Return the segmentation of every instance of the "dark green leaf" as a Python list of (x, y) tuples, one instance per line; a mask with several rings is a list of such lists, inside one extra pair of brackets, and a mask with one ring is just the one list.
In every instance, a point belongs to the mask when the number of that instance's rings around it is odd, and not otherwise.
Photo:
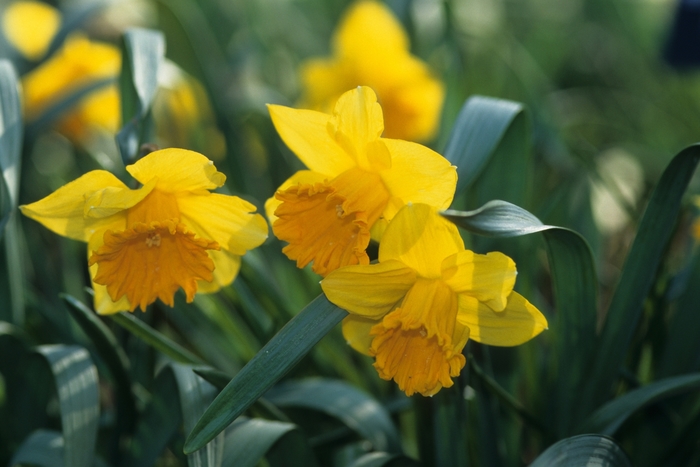
[(225, 433), (225, 445), (223, 467), (256, 467), (260, 461), (273, 447), (278, 450), (280, 454), (286, 456), (289, 466), (311, 467), (317, 465), (306, 438), (297, 426), (290, 423), (257, 419), (249, 419), (242, 417), (228, 427)]
[(198, 450), (222, 431), (275, 383), (287, 373), (324, 336), (347, 315), (347, 312), (330, 303), (322, 294), (285, 325), (235, 377), (214, 401), (199, 421), (187, 439), (184, 450), (187, 454)]
[(391, 454), (383, 452), (372, 452), (364, 455), (356, 460), (350, 467), (419, 467), (421, 464), (412, 459), (400, 454)]
[(664, 399), (700, 388), (700, 373), (686, 375), (663, 379), (633, 390), (614, 399), (601, 407), (586, 420), (581, 431), (598, 433), (612, 436), (623, 423), (635, 412), (649, 405)]
[(300, 381), (289, 381), (276, 386), (266, 393), (265, 398), (280, 408), (291, 407), (302, 407), (321, 411), (340, 420), (350, 428), (372, 443), (374, 449), (384, 451), (398, 453), (402, 452), (399, 435), (387, 411), (374, 399), (350, 385), (341, 381), (325, 379), (311, 379)]
[(570, 467), (583, 466), (610, 467), (632, 467), (626, 455), (622, 450), (612, 439), (598, 435), (579, 435), (562, 440), (546, 449), (529, 467)]
[(590, 387), (584, 394), (592, 399), (581, 401), (582, 409), (590, 411), (608, 399), (642, 313), (642, 306), (657, 274), (657, 269), (675, 227), (683, 195), (691, 179), (700, 158), (700, 145), (694, 145), (685, 149), (675, 156), (664, 172), (650, 199), (622, 271), (620, 279), (607, 312), (596, 359), (596, 371), (591, 374)]
[(99, 387), (97, 371), (88, 353), (84, 348), (76, 346), (50, 345), (37, 347), (36, 352), (45, 358), (48, 363), (54, 378), (60, 407), (65, 454), (65, 465), (73, 467), (88, 467), (92, 465), (94, 458), (100, 408), (99, 401)]
[(105, 363), (115, 382), (118, 401), (118, 406), (116, 413), (122, 429), (129, 432), (133, 429), (136, 411), (134, 398), (131, 388), (132, 384), (129, 372), (130, 363), (126, 354), (114, 335), (109, 329), (97, 316), (94, 311), (90, 310), (81, 302), (72, 296), (64, 294), (60, 296), (69, 305), (68, 310), (84, 331), (94, 345), (99, 356)]
[(11, 467), (21, 464), (29, 464), (41, 467), (64, 467), (64, 441), (61, 433), (49, 430), (37, 430), (30, 435), (22, 444), (13, 457), (9, 465)]
[(141, 339), (149, 345), (177, 362), (195, 364), (205, 364), (202, 360), (175, 342), (165, 336), (131, 314), (126, 312), (109, 315), (115, 322), (126, 329), (133, 334)]
[(552, 407), (557, 433), (567, 434), (587, 413), (576, 398), (569, 397), (575, 392), (579, 391), (585, 378), (589, 376), (588, 370), (595, 347), (597, 307), (597, 280), (593, 259), (587, 243), (579, 234), (571, 230), (542, 224), (536, 217), (527, 211), (507, 202), (495, 200), (474, 211), (464, 212), (450, 210), (442, 212), (444, 216), (459, 226), (474, 233), (496, 237), (511, 237), (541, 232), (546, 242), (557, 309), (556, 321), (550, 325), (558, 346), (552, 356), (557, 359), (558, 376), (556, 382), (555, 398)]

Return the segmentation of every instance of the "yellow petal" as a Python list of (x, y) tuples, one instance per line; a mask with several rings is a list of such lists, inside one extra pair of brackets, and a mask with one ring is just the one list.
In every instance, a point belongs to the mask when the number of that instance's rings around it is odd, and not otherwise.
[(212, 293), (217, 291), (233, 282), (239, 272), (241, 263), (241, 257), (231, 253), (222, 249), (221, 251), (211, 250), (207, 251), (215, 266), (213, 273), (213, 279), (211, 282), (205, 281), (197, 281), (197, 293)]
[(144, 185), (157, 178), (156, 188), (162, 191), (171, 193), (182, 192), (199, 192), (205, 190), (212, 190), (223, 185), (226, 179), (224, 174), (217, 171), (212, 161), (197, 152), (176, 148), (170, 148), (152, 152), (135, 163), (125, 168), (133, 177)]
[[(112, 301), (107, 291), (106, 286), (95, 283), (94, 278), (97, 273), (98, 267), (97, 263), (89, 267), (89, 272), (94, 292), (94, 308), (97, 313), (103, 315), (111, 314), (123, 311), (131, 310), (131, 306), (125, 295), (116, 302)], [(88, 242), (88, 258), (91, 256), (93, 251), (95, 251), (104, 244), (103, 239), (103, 232), (98, 232), (91, 236)]]
[(541, 312), (518, 293), (512, 292), (509, 297), (506, 307), (503, 311), (497, 312), (473, 297), (463, 294), (459, 294), (459, 310), (457, 318), (458, 322), (468, 326), (470, 330), (470, 337), (474, 340), (483, 344), (499, 346), (512, 346), (519, 345), (531, 339), (547, 328), (548, 324)]
[(440, 278), (442, 274), (442, 261), (449, 256), (464, 250), (464, 244), (455, 226), (437, 214), (433, 207), (423, 204), (406, 205), (398, 212), (387, 228), (382, 238), (379, 250), (379, 261), (382, 263), (392, 259), (400, 261), (408, 267), (414, 269), (419, 276), (427, 278)]
[(394, 308), (416, 281), (415, 272), (398, 261), (387, 261), (379, 264), (347, 266), (334, 271), (321, 281), (321, 286), (329, 301), (353, 314), (359, 315), (367, 318), (379, 318)]
[[(389, 158), (384, 145), (370, 145), (378, 140), (383, 131), (383, 121), (382, 110), (377, 101), (377, 96), (371, 88), (364, 86), (359, 86), (354, 89), (343, 94), (337, 102), (332, 116), (329, 122), (329, 127), (338, 144), (349, 154), (353, 157), (359, 167), (368, 170), (373, 167), (374, 159), (379, 159), (381, 165), (387, 167)], [(371, 152), (374, 157), (369, 156)]]
[(267, 224), (262, 216), (254, 213), (256, 209), (254, 205), (236, 196), (209, 193), (201, 195), (190, 195), (178, 197), (178, 206), (180, 210), (181, 221), (194, 231), (198, 236), (216, 241), (222, 248), (236, 255), (242, 255), (247, 251), (260, 245), (266, 240), (268, 231)]
[(18, 1), (8, 6), (3, 15), (3, 30), (9, 42), (30, 60), (37, 60), (45, 54), (61, 22), (61, 14), (57, 9), (45, 3), (37, 1)]
[(373, 338), (370, 334), (370, 329), (380, 321), (351, 314), (342, 320), (342, 333), (348, 344), (355, 350), (365, 355), (370, 356), (370, 348)]
[(366, 54), (389, 55), (408, 50), (408, 39), (401, 25), (396, 19), (388, 8), (375, 1), (359, 1), (347, 12), (335, 38), (334, 47), (340, 56), (357, 55), (363, 50)]
[[(307, 170), (302, 170), (297, 172), (288, 179), (279, 187), (277, 191), (284, 191), (292, 186), (306, 184), (313, 184), (327, 180), (328, 177), (320, 173)], [(271, 225), (274, 224), (277, 217), (274, 213), (277, 208), (283, 202), (274, 196), (272, 196), (266, 201), (264, 206), (266, 215)]]
[(118, 212), (108, 217), (85, 217), (85, 201), (95, 193), (110, 188), (118, 190), (129, 190), (124, 184), (109, 172), (99, 170), (90, 172), (67, 184), (48, 196), (32, 204), (20, 206), (21, 213), (41, 223), (55, 233), (77, 240), (87, 242), (94, 233), (108, 228), (117, 229), (125, 229), (126, 221), (125, 211)]
[(268, 105), (269, 112), (273, 123), (282, 140), (299, 159), (311, 170), (325, 175), (331, 178), (352, 167), (356, 164), (352, 157), (341, 148), (329, 130), (330, 115), (310, 110), (297, 109), (276, 105)]
[(148, 184), (137, 190), (131, 190), (127, 188), (115, 187), (109, 187), (96, 191), (85, 196), (83, 213), (85, 218), (92, 218), (97, 219), (107, 217), (113, 215), (130, 208), (136, 205), (152, 192), (156, 184), (155, 178)]
[[(401, 199), (404, 204), (413, 203), (423, 203), (433, 206), (438, 209), (446, 209), (451, 203), (456, 189), (457, 177), (456, 168), (449, 163), (443, 156), (419, 144), (400, 140), (384, 139), (383, 141), (391, 155), (391, 168), (381, 171), (380, 175), (392, 195)], [(389, 216), (392, 214), (387, 212), (384, 216)]]
[(456, 293), (465, 293), (476, 298), (496, 311), (503, 311), (514, 286), (517, 273), (515, 264), (511, 258), (499, 252), (491, 252), (486, 255), (476, 254), (468, 249), (464, 251), (448, 257), (443, 261), (442, 268), (443, 279)]

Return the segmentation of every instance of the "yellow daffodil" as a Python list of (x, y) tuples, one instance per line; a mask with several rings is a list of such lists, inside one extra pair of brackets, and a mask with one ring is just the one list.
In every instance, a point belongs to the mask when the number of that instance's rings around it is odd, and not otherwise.
[(375, 357), (374, 365), (382, 379), (394, 379), (408, 396), (417, 392), (425, 396), (433, 395), (443, 387), (450, 387), (466, 362), (462, 352), (469, 338), (481, 343), (500, 346), (512, 346), (522, 344), (548, 327), (545, 317), (521, 295), (513, 291), (516, 275), (515, 263), (508, 257), (497, 252), (480, 255), (467, 250), (455, 226), (439, 216), (433, 207), (418, 204), (403, 207), (388, 226), (379, 248), (378, 264), (349, 266), (331, 272), (320, 284), (330, 301), (351, 313), (343, 322), (343, 332), (349, 344), (360, 352)]
[(359, 1), (353, 5), (344, 18), (335, 35), (332, 42), (333, 57), (326, 59), (313, 59), (302, 65), (301, 74), (304, 91), (300, 105), (317, 110), (328, 111), (342, 93), (359, 85), (371, 86), (377, 94), (384, 110), (385, 137), (419, 141), (424, 141), (435, 135), (444, 97), (443, 84), (433, 76), (425, 63), (410, 54), (408, 38), (401, 25), (387, 7), (376, 1)]
[[(118, 48), (108, 44), (93, 42), (82, 36), (76, 35), (68, 38), (62, 48), (47, 61), (22, 78), (25, 118), (29, 121), (35, 120), (50, 108), (82, 89), (106, 79), (116, 78), (121, 68), (121, 55)], [(76, 142), (84, 141), (97, 127), (115, 134), (120, 123), (120, 108), (118, 92), (115, 84), (109, 84), (91, 92), (63, 114), (58, 123), (58, 130)]]
[(274, 124), (282, 139), (310, 170), (299, 171), (283, 184), (265, 206), (275, 234), (279, 239), (289, 243), (282, 251), (301, 268), (313, 261), (312, 270), (322, 276), (343, 265), (370, 263), (365, 251), (370, 239), (370, 228), (377, 239), (386, 224), (404, 204), (411, 202), (428, 204), (443, 209), (449, 206), (454, 194), (457, 177), (455, 168), (442, 156), (419, 144), (380, 137), (383, 129), (382, 109), (377, 102), (375, 93), (369, 87), (359, 87), (342, 95), (331, 115), (311, 110), (302, 110), (270, 105), (269, 110)]
[(45, 55), (61, 23), (61, 13), (52, 6), (38, 1), (17, 1), (9, 5), (4, 11), (2, 19), (2, 29), (8, 41), (12, 45), (29, 60), (38, 60)]
[(192, 301), (196, 291), (212, 292), (232, 282), (239, 270), (241, 254), (258, 246), (267, 238), (267, 225), (253, 205), (237, 197), (212, 193), (208, 191), (224, 185), (225, 178), (204, 155), (181, 149), (164, 149), (152, 153), (125, 169), (143, 186), (132, 191), (111, 173), (100, 170), (92, 171), (69, 183), (40, 201), (20, 207), (22, 213), (61, 235), (88, 243), (88, 262), (95, 292), (95, 309), (102, 314), (145, 307), (158, 299), (172, 307), (175, 292), (182, 286), (188, 302)]

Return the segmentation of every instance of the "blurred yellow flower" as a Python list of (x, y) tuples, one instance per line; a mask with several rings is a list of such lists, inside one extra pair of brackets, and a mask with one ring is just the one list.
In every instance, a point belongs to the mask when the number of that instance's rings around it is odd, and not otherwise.
[(217, 161), (222, 159), (226, 152), (226, 144), (225, 137), (217, 127), (208, 97), (204, 88), (200, 82), (186, 73), (174, 64), (166, 60), (162, 63), (158, 78), (159, 84), (158, 92), (153, 105), (153, 113), (158, 138), (163, 142), (162, 146), (185, 147), (206, 153), (211, 159)]
[[(29, 121), (35, 120), (52, 107), (82, 89), (106, 79), (116, 79), (121, 67), (121, 55), (118, 48), (108, 44), (91, 41), (80, 35), (75, 35), (68, 38), (61, 49), (48, 60), (22, 78), (25, 118)], [(120, 108), (118, 92), (116, 84), (108, 84), (90, 93), (65, 112), (58, 122), (58, 130), (75, 142), (85, 141), (97, 127), (115, 134), (120, 124)]]
[(416, 204), (403, 207), (389, 225), (379, 247), (379, 264), (348, 266), (330, 273), (320, 284), (330, 301), (351, 313), (343, 322), (343, 332), (349, 344), (358, 351), (375, 357), (374, 365), (382, 379), (394, 379), (402, 390), (409, 396), (417, 392), (425, 396), (433, 395), (443, 387), (450, 387), (466, 362), (462, 352), (469, 338), (481, 343), (500, 346), (512, 346), (524, 343), (547, 328), (547, 321), (540, 311), (512, 289), (516, 278), (515, 264), (509, 257), (497, 252), (481, 255), (465, 249), (457, 228), (438, 214), (432, 206)]
[(410, 54), (408, 37), (389, 9), (377, 1), (358, 1), (346, 14), (333, 39), (332, 48), (334, 57), (326, 59), (312, 59), (302, 65), (301, 74), (304, 92), (301, 101), (301, 106), (327, 112), (342, 93), (359, 85), (371, 86), (378, 96), (384, 111), (385, 137), (424, 142), (434, 136), (439, 122), (444, 95), (443, 84), (432, 75), (426, 64)]
[(342, 95), (331, 115), (311, 110), (302, 110), (270, 105), (269, 110), (274, 124), (282, 139), (310, 170), (299, 171), (287, 180), (266, 203), (265, 207), (276, 237), (289, 243), (282, 251), (301, 268), (313, 262), (312, 270), (322, 276), (343, 265), (370, 263), (365, 251), (372, 235), (378, 239), (386, 224), (404, 204), (411, 202), (428, 204), (443, 209), (450, 205), (455, 191), (457, 176), (455, 168), (442, 156), (417, 143), (381, 138), (383, 127), (382, 110), (377, 102), (375, 93), (369, 87), (359, 87)]
[(131, 190), (108, 171), (92, 171), (60, 188), (42, 200), (20, 207), (22, 213), (61, 235), (88, 243), (89, 266), (95, 292), (95, 308), (101, 315), (126, 310), (134, 311), (137, 305), (143, 310), (158, 298), (172, 307), (175, 292), (182, 286), (188, 302), (192, 301), (197, 290), (207, 293), (215, 291), (233, 281), (240, 267), (240, 256), (263, 243), (267, 236), (267, 226), (263, 217), (256, 213), (253, 205), (237, 197), (212, 193), (208, 191), (224, 185), (225, 175), (217, 171), (212, 162), (201, 154), (183, 149), (165, 149), (151, 153), (126, 169), (143, 187)]
[(8, 41), (12, 45), (29, 60), (38, 60), (45, 55), (61, 23), (61, 15), (59, 11), (50, 5), (37, 1), (17, 1), (6, 7), (2, 19), (2, 29)]

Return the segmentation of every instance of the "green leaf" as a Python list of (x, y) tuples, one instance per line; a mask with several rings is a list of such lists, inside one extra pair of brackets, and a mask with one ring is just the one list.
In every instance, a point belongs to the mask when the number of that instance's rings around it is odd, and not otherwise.
[(255, 467), (270, 450), (274, 449), (286, 458), (288, 466), (311, 467), (317, 465), (306, 437), (296, 425), (290, 423), (241, 417), (226, 429), (223, 467)]
[(642, 311), (642, 306), (656, 277), (658, 267), (675, 227), (683, 195), (691, 179), (700, 158), (700, 145), (693, 145), (678, 153), (667, 167), (652, 194), (621, 273), (620, 279), (610, 304), (600, 339), (596, 360), (596, 371), (591, 374), (589, 382), (590, 388), (584, 392), (591, 399), (581, 401), (582, 408), (589, 411), (598, 406), (609, 398), (620, 368), (625, 358)]
[(547, 448), (529, 467), (553, 467), (594, 466), (617, 467), (633, 467), (623, 451), (612, 439), (598, 435), (579, 435), (562, 440)]
[(276, 386), (265, 394), (265, 398), (275, 405), (281, 408), (290, 407), (300, 407), (321, 411), (340, 420), (350, 428), (372, 443), (374, 449), (384, 451), (398, 453), (402, 452), (400, 438), (388, 412), (374, 399), (350, 385), (342, 381), (325, 379), (309, 379), (301, 381), (289, 381)]
[(37, 430), (26, 439), (15, 453), (9, 465), (10, 467), (21, 464), (29, 464), (41, 467), (63, 467), (66, 465), (64, 461), (64, 443), (63, 436), (58, 432), (50, 430)]
[(126, 31), (123, 38), (122, 57), (122, 71), (120, 77), (121, 106), (123, 126), (117, 135), (116, 140), (125, 164), (129, 164), (135, 160), (140, 147), (147, 140), (152, 129), (150, 111), (158, 86), (158, 73), (165, 54), (165, 39), (163, 34), (158, 31), (137, 28), (133, 28)]
[(601, 407), (588, 418), (582, 427), (581, 432), (594, 432), (606, 435), (612, 436), (627, 419), (636, 412), (649, 405), (674, 396), (700, 388), (700, 373), (686, 375), (663, 379), (633, 390), (614, 399)]
[(109, 315), (110, 318), (149, 345), (177, 362), (195, 364), (205, 364), (200, 358), (190, 352), (186, 349), (154, 329), (130, 313), (125, 312)]
[(53, 375), (59, 402), (64, 442), (64, 451), (65, 465), (73, 467), (88, 467), (92, 465), (94, 458), (100, 409), (99, 400), (99, 387), (97, 371), (88, 353), (84, 348), (76, 346), (52, 345), (45, 345), (36, 348), (37, 353), (45, 358)]
[[(465, 103), (456, 120), (444, 151), (444, 156), (458, 169), (457, 195), (470, 186), (480, 177), (478, 184), (478, 202), (482, 203), (486, 200), (496, 197), (513, 201), (521, 201), (527, 182), (525, 175), (530, 169), (529, 155), (530, 147), (530, 126), (529, 119), (522, 104), (516, 102), (482, 96), (472, 96)], [(491, 187), (498, 187), (499, 192), (493, 192)], [(493, 177), (497, 177), (497, 183), (492, 183)], [(509, 170), (501, 170), (505, 166)]]
[(105, 363), (116, 384), (116, 390), (118, 405), (116, 411), (118, 422), (122, 431), (131, 432), (134, 426), (136, 411), (135, 402), (131, 388), (133, 383), (129, 374), (130, 363), (126, 354), (114, 335), (104, 323), (98, 318), (96, 314), (76, 298), (62, 293), (61, 297), (68, 305), (68, 310), (92, 342), (99, 356)]
[(384, 452), (372, 452), (362, 456), (350, 465), (350, 467), (419, 467), (421, 464), (411, 458), (398, 454), (391, 454)]
[(556, 320), (549, 325), (556, 341), (556, 348), (553, 353), (558, 374), (555, 384), (555, 399), (551, 402), (552, 414), (555, 418), (555, 429), (560, 435), (570, 433), (575, 425), (588, 413), (571, 394), (578, 392), (586, 379), (590, 377), (589, 369), (595, 349), (597, 306), (597, 279), (593, 259), (587, 242), (575, 231), (559, 227), (544, 225), (531, 213), (505, 201), (493, 200), (476, 210), (465, 212), (450, 210), (441, 213), (449, 220), (471, 232), (494, 237), (511, 237), (542, 232), (547, 248), (557, 309)]
[(185, 454), (198, 450), (222, 431), (275, 383), (280, 379), (310, 351), (313, 346), (347, 315), (347, 312), (330, 303), (322, 294), (312, 302), (282, 328), (231, 381), (218, 396), (204, 414), (190, 434), (184, 446)]

